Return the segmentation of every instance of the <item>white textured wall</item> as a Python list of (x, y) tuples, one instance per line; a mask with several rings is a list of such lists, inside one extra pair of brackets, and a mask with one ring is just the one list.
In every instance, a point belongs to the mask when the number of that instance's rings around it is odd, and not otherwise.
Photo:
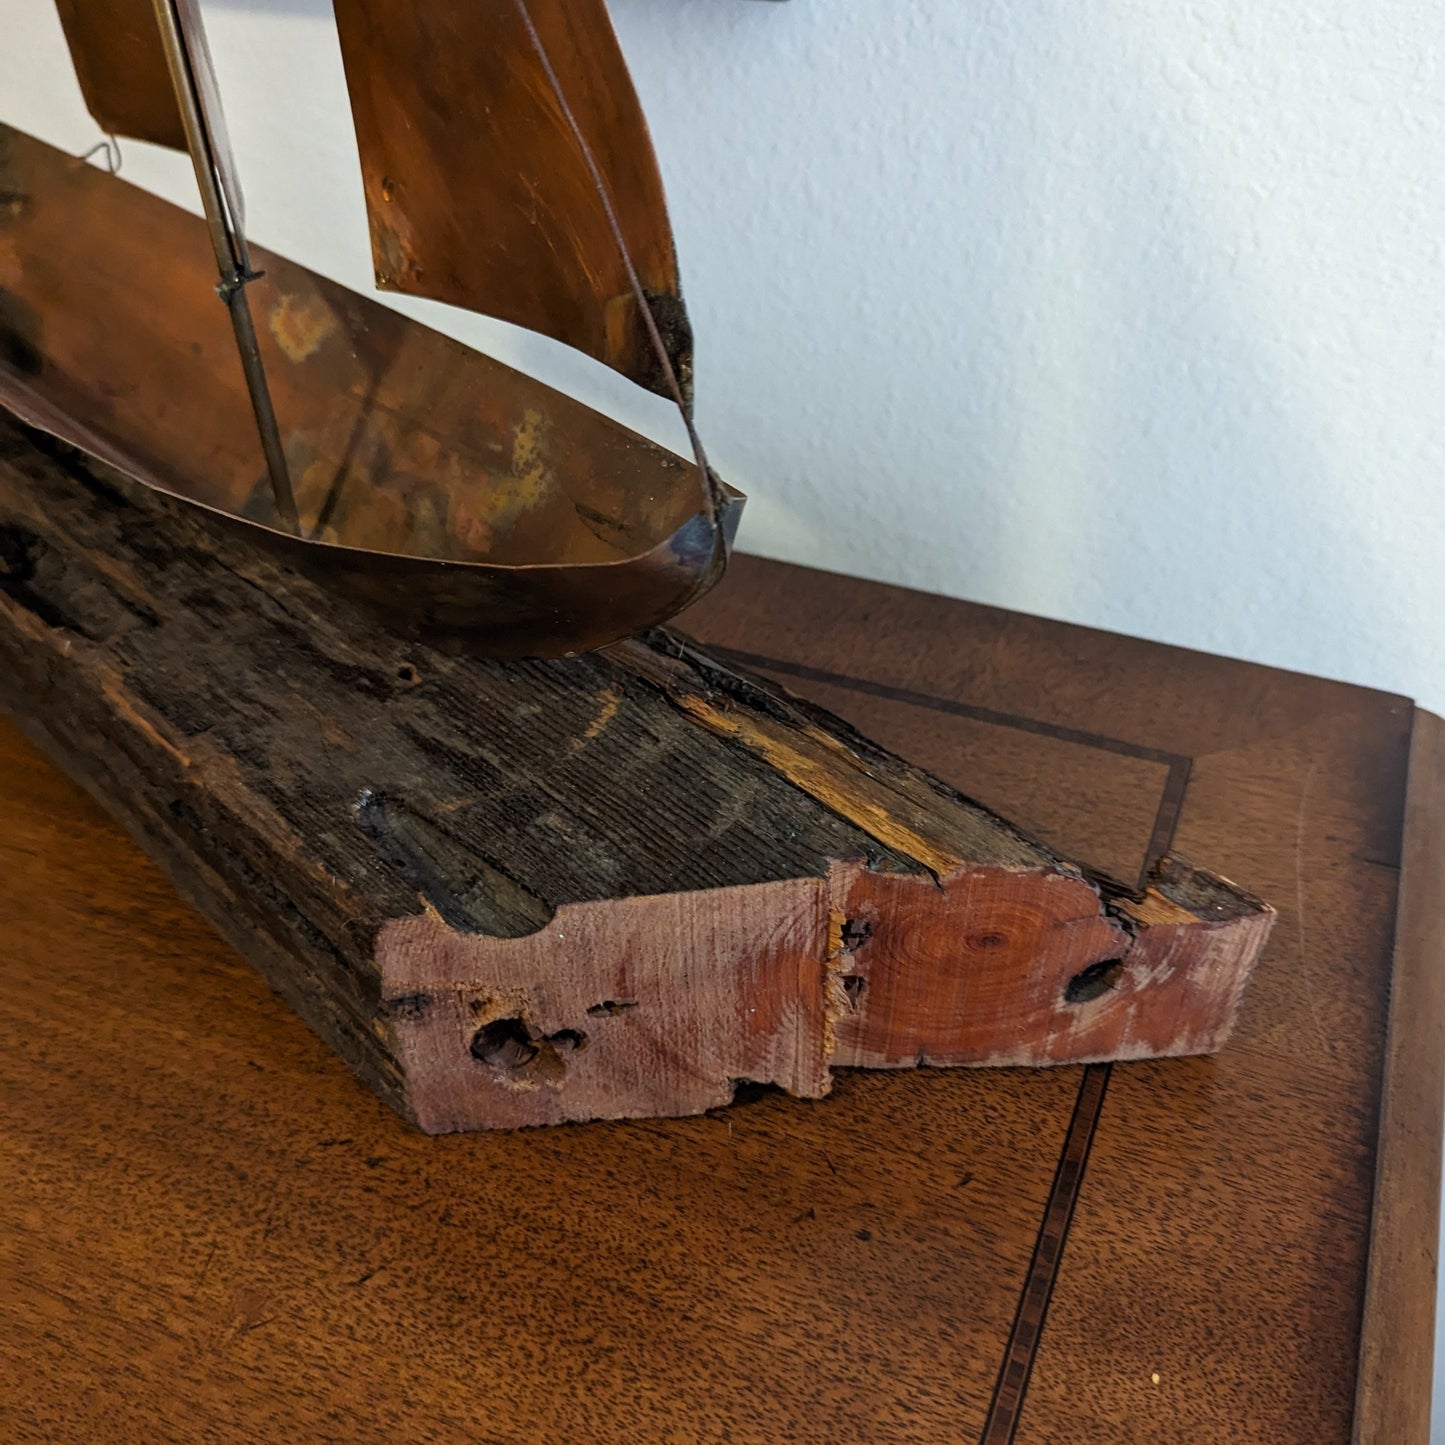
[[(613, 0), (614, 15), (655, 129), (699, 343), (699, 418), (719, 468), (753, 494), (743, 544), (753, 550), (1404, 691), (1445, 710), (1445, 427), (1445, 82), (1440, 11), (1430, 0), (1200, 0), (1165, 6), (1138, 0), (792, 0)], [(207, 9), (256, 238), (358, 288), (370, 283), (363, 202), (328, 0), (208, 0)], [(0, 0), (0, 115), (77, 151), (97, 137), (73, 82), (49, 0)], [(666, 410), (549, 343), (430, 304), (398, 304), (653, 429), (666, 428)], [(186, 161), (128, 144), (126, 175), (180, 200), (191, 195)]]

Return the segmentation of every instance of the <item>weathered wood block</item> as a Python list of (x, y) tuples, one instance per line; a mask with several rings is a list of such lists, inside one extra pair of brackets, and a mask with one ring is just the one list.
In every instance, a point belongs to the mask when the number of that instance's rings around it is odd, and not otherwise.
[(660, 632), (575, 661), (506, 664), (448, 655), (403, 639), (246, 547), (217, 522), (0, 422), (0, 702), (166, 866), (178, 887), (374, 1090), (424, 1130), (437, 1131), (696, 1112), (726, 1103), (743, 1079), (813, 1098), (827, 1093), (832, 1067), (1060, 1063), (1214, 1051), (1225, 1041), (1273, 913), (1243, 891), (1178, 859), (1165, 859), (1137, 897), (1065, 860), (825, 713), (708, 659), (678, 634)]

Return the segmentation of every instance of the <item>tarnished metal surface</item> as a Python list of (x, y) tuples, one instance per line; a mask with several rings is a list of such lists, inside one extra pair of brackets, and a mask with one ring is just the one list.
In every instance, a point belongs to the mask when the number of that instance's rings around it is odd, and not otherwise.
[(213, 510), (331, 586), (376, 605), (397, 629), (494, 656), (553, 655), (600, 646), (669, 617), (718, 579), (742, 499), (728, 490), (714, 529), (698, 468), (566, 396), (278, 257), (255, 253), (267, 276), (249, 288), (306, 540), (279, 531), (226, 310), (217, 303), (205, 222), (10, 128), (0, 127), (0, 404), (152, 485)]
[(658, 168), (643, 115), (602, 0), (333, 0), (360, 150), (378, 285), (467, 307), (539, 331), (575, 346), (665, 396), (672, 395), (627, 272), (621, 237), (685, 398), (690, 388), (691, 342)]

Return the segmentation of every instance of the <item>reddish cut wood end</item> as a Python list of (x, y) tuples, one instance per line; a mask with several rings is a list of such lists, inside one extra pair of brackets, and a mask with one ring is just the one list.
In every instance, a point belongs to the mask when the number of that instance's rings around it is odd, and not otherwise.
[[(774, 1085), (805, 1099), (828, 1094), (833, 1066), (896, 1068), (924, 1065), (1044, 1065), (1213, 1052), (1228, 1038), (1250, 969), (1268, 935), (1274, 914), (1183, 863), (1170, 859), (1143, 902), (1108, 912), (1095, 889), (1077, 875), (969, 867), (941, 880), (875, 872), (858, 863), (836, 863), (825, 878), (564, 907), (538, 934), (502, 940), (454, 930), (434, 913), (388, 923), (376, 945), (390, 1022), (415, 1121), (429, 1132), (700, 1112), (729, 1103), (740, 1081)], [(1190, 886), (1216, 892), (1221, 916), (1203, 920), (1178, 901)]]

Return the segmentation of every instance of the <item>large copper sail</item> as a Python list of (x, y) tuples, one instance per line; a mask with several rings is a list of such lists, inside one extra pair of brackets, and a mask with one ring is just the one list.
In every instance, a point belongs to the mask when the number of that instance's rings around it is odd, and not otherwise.
[[(646, 124), (602, 0), (333, 0), (360, 151), (378, 286), (468, 307), (562, 340), (665, 396), (674, 396), (626, 270), (630, 258), (684, 398), (690, 394), (691, 342), (658, 167)], [(571, 126), (574, 122), (595, 162), (597, 177)]]

